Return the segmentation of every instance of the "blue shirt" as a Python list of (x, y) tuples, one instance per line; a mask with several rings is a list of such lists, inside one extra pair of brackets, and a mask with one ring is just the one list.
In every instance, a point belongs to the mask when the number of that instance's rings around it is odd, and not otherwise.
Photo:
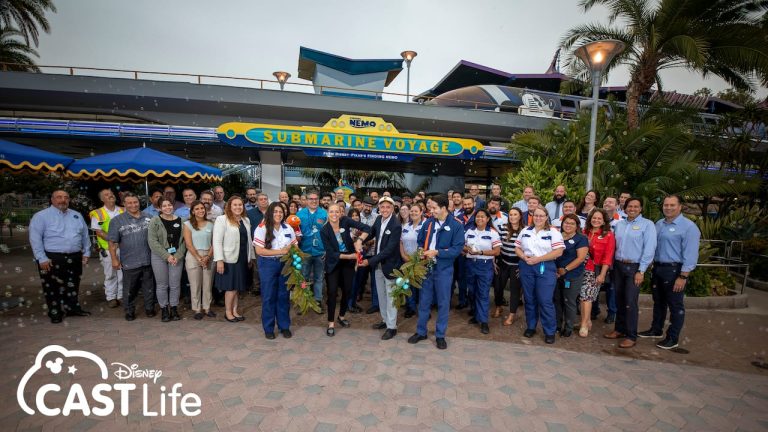
[(655, 255), (655, 261), (663, 263), (682, 263), (681, 272), (689, 272), (695, 269), (698, 259), (699, 251), (700, 231), (694, 222), (680, 214), (669, 224), (664, 217), (656, 222), (657, 244)]
[(614, 230), (616, 241), (615, 260), (620, 261), (627, 261), (639, 263), (639, 271), (644, 273), (653, 260), (655, 252), (657, 239), (656, 234), (656, 229), (651, 221), (642, 217), (642, 215), (638, 215), (633, 221), (627, 219), (623, 219), (619, 221)]
[(191, 209), (185, 205), (185, 206), (179, 208), (174, 211), (175, 215), (180, 217), (181, 218), (185, 221), (190, 219), (190, 215)]
[(519, 200), (512, 205), (512, 207), (516, 207), (520, 209), (523, 212), (527, 212), (528, 210), (527, 200)]
[(149, 205), (148, 207), (143, 210), (143, 212), (151, 217), (158, 216), (160, 213), (160, 209), (159, 209), (152, 205)]
[(82, 216), (77, 212), (71, 209), (62, 212), (53, 205), (34, 214), (29, 225), (29, 234), (30, 242), (35, 259), (39, 262), (50, 261), (44, 252), (67, 253), (82, 252), (84, 256), (90, 257), (91, 245), (88, 228)]
[[(577, 258), (577, 251), (581, 248), (589, 248), (589, 242), (586, 236), (579, 233), (576, 233), (570, 240), (564, 240), (565, 248), (562, 255), (555, 260), (557, 268), (565, 268), (570, 263)], [(565, 273), (564, 278), (567, 279), (572, 279), (583, 275), (585, 264), (583, 260), (578, 266)]]
[(301, 222), (302, 239), (300, 247), (303, 252), (316, 256), (324, 255), (325, 251), (320, 234), (320, 230), (328, 218), (326, 210), (318, 206), (314, 213), (310, 212), (309, 208), (302, 209), (297, 214)]

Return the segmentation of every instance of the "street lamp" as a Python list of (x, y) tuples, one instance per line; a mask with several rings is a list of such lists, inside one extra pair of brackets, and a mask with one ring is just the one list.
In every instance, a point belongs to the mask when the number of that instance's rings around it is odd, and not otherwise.
[(592, 78), (593, 90), (590, 135), (589, 145), (588, 166), (586, 184), (586, 191), (592, 190), (597, 120), (599, 92), (600, 76), (615, 55), (623, 51), (625, 44), (618, 40), (601, 40), (590, 42), (578, 48), (573, 54), (582, 60), (592, 73)]
[(290, 73), (282, 71), (277, 71), (272, 74), (274, 75), (278, 82), (279, 82), (281, 91), (284, 89), (284, 86), (288, 79), (291, 77)]
[(407, 71), (407, 98), (406, 102), (409, 103), (410, 101), (410, 66), (412, 61), (418, 54), (414, 51), (409, 50), (401, 52), (401, 56), (406, 63)]

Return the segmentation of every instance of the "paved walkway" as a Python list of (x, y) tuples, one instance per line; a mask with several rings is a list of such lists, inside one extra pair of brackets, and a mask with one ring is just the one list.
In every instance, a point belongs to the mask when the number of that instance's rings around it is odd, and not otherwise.
[[(449, 350), (436, 350), (433, 338), (413, 346), (406, 342), (407, 334), (400, 333), (393, 341), (380, 341), (380, 331), (341, 328), (335, 338), (320, 337), (318, 327), (295, 327), (293, 339), (264, 340), (256, 315), (241, 323), (181, 321), (169, 324), (141, 317), (131, 324), (115, 317), (68, 318), (63, 325), (53, 326), (44, 319), (5, 323), (0, 338), (0, 361), (7, 373), (0, 378), (0, 422), (5, 430), (78, 430), (311, 431), (335, 431), (390, 430), (394, 431), (511, 430), (542, 431), (615, 430), (754, 430), (768, 430), (768, 377), (705, 368), (566, 351), (556, 348), (449, 337)], [(196, 392), (203, 400), (201, 416), (193, 417), (144, 418), (136, 408), (126, 417), (114, 414), (105, 418), (81, 416), (57, 417), (30, 416), (22, 412), (14, 397), (21, 375), (31, 366), (39, 350), (49, 344), (93, 352), (107, 362), (138, 363), (140, 367), (164, 371), (156, 386), (182, 382), (184, 392)], [(79, 382), (85, 388), (101, 381), (83, 365), (82, 379), (61, 378), (63, 383)], [(53, 397), (51, 405), (64, 399)], [(43, 377), (30, 383), (40, 385)]]

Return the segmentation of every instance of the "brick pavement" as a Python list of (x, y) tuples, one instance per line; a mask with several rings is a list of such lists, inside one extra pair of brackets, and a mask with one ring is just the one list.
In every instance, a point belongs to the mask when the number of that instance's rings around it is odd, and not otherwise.
[[(528, 430), (533, 431), (624, 430), (768, 430), (768, 377), (690, 366), (567, 351), (556, 348), (450, 337), (448, 351), (436, 350), (433, 337), (414, 346), (406, 343), (407, 333), (400, 333), (393, 341), (380, 341), (380, 332), (361, 328), (341, 329), (333, 339), (322, 336), (322, 328), (295, 326), (293, 339), (264, 340), (256, 314), (251, 314), (243, 324), (185, 319), (171, 324), (142, 317), (129, 324), (115, 315), (65, 319), (64, 325), (53, 326), (45, 319), (5, 320), (0, 338), (0, 361), (8, 372), (0, 378), (0, 422), (4, 430), (79, 430), (302, 431)], [(157, 385), (181, 382), (185, 392), (193, 391), (203, 399), (202, 414), (197, 417), (145, 418), (136, 411), (125, 417), (116, 414), (103, 418), (74, 414), (68, 417), (27, 416), (15, 401), (16, 385), (41, 348), (51, 343), (95, 353), (108, 362), (135, 363), (164, 372)], [(98, 375), (85, 372), (79, 383), (92, 385), (98, 382)]]

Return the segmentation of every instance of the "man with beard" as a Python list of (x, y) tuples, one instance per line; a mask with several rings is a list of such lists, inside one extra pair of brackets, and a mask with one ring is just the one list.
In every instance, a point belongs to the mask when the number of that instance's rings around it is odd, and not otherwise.
[(257, 188), (250, 187), (246, 189), (245, 196), (246, 194), (245, 210), (248, 211), (254, 208), (258, 207), (257, 201), (257, 197), (258, 193)]
[[(474, 305), (474, 294), (467, 291), (466, 264), (466, 257), (462, 254), (457, 258), (454, 270), (454, 278), (458, 285), (458, 301), (457, 310), (463, 309), (470, 305)], [(465, 231), (474, 226), (475, 210), (475, 201), (471, 195), (466, 195), (462, 201), (462, 206), (463, 214), (457, 218), (463, 226)], [(469, 316), (475, 316), (474, 307), (470, 306)]]
[(563, 204), (567, 198), (566, 193), (566, 189), (564, 185), (559, 185), (555, 188), (554, 195), (554, 200), (547, 203), (545, 207), (549, 215), (551, 220), (559, 219), (563, 214), (562, 208)]

